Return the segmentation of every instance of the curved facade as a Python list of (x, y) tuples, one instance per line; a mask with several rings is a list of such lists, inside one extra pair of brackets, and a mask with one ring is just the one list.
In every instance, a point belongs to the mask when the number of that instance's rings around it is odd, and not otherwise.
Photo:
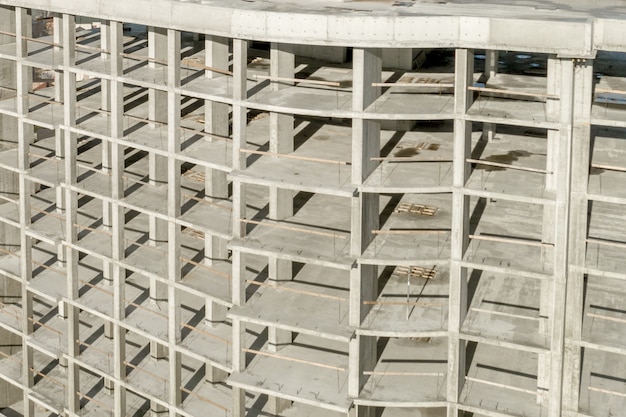
[(439, 417), (444, 416), (604, 417), (620, 415), (626, 406), (625, 232), (626, 78), (622, 2), (535, 2), (491, 3), (388, 1), (147, 1), (0, 0), (0, 223), (2, 236), (0, 271), (0, 413), (11, 416), (275, 416)]

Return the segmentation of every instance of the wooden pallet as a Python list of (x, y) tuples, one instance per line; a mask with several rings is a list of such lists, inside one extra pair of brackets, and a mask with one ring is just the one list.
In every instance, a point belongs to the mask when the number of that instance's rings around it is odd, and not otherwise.
[(189, 228), (184, 228), (183, 230), (182, 228), (182, 233), (189, 236), (202, 240), (206, 239), (205, 238), (205, 234), (197, 230)]
[(204, 173), (202, 172), (195, 171), (190, 169), (190, 170), (185, 171), (182, 175), (184, 177), (188, 178), (192, 180), (200, 183), (204, 183), (206, 178)]
[(431, 341), (431, 337), (410, 337), (409, 339), (414, 341), (424, 343), (428, 343)]
[(435, 151), (439, 149), (440, 148), (440, 144), (425, 142), (420, 142), (416, 147), (416, 149), (421, 150), (430, 150)]
[(437, 208), (435, 207), (409, 203), (401, 203), (394, 209), (394, 213), (410, 213), (414, 214), (423, 215), (433, 216), (437, 212)]
[[(415, 266), (410, 267), (411, 273), (411, 278), (434, 279), (437, 273), (436, 268), (427, 268)], [(405, 266), (398, 266), (394, 271), (393, 275), (400, 276), (408, 276), (409, 267)]]

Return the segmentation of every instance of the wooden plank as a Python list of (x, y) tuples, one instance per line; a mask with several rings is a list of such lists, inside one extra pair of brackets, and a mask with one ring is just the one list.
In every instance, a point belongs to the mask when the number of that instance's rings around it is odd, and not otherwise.
[(516, 387), (495, 382), (480, 379), (468, 376), (464, 377), (468, 381), (479, 383), (483, 384), (497, 387), (528, 394), (533, 395), (537, 395), (537, 391), (530, 390)]
[(276, 153), (265, 151), (254, 150), (248, 149), (240, 149), (240, 152), (249, 154), (264, 155), (293, 159), (300, 160), (333, 164), (340, 165), (351, 165), (351, 162), (345, 161), (339, 161), (326, 159), (307, 157), (297, 155)]
[(519, 91), (492, 88), (484, 87), (470, 86), (467, 90), (473, 91), (494, 93), (501, 94), (518, 96), (527, 97), (536, 97), (550, 99), (559, 99), (559, 96), (545, 93), (534, 93)]
[(609, 170), (622, 172), (626, 172), (626, 167), (609, 165), (601, 164), (591, 164), (592, 169), (593, 168)]
[(489, 161), (468, 158), (466, 160), (467, 162), (482, 165), (498, 167), (517, 170), (547, 174), (551, 174), (552, 172), (544, 169), (540, 169), (520, 166)]
[(370, 84), (374, 87), (399, 87), (422, 88), (454, 88), (454, 83), (421, 83), (399, 82), (394, 82), (390, 83), (386, 82), (378, 82)]
[(294, 358), (284, 356), (267, 352), (245, 348), (241, 351), (246, 352), (278, 359), (314, 366), (322, 368), (340, 371), (346, 371), (346, 368), (338, 367), (321, 363), (315, 362)]
[(327, 81), (321, 80), (314, 80), (294, 78), (279, 77), (275, 77), (262, 75), (254, 75), (253, 78), (258, 79), (265, 80), (269, 80), (273, 82), (284, 82), (305, 84), (318, 85), (330, 86), (335, 87), (342, 87), (340, 82)]
[(482, 235), (469, 235), (469, 239), (480, 240), (507, 243), (522, 245), (542, 247), (553, 247), (554, 244), (519, 238), (507, 238), (498, 236)]
[(471, 308), (472, 311), (480, 312), (481, 313), (485, 313), (502, 316), (527, 320), (535, 321), (539, 321), (542, 319), (538, 317), (533, 317), (516, 314), (504, 312), (485, 309), (479, 308)]
[(400, 235), (423, 234), (430, 234), (449, 233), (451, 230), (427, 229), (404, 229), (402, 230), (372, 230), (371, 233), (377, 235), (381, 235), (385, 234), (392, 235)]
[(275, 285), (263, 282), (252, 280), (246, 280), (246, 283), (253, 285), (266, 287), (267, 288), (271, 288), (284, 291), (306, 295), (312, 296), (320, 298), (328, 299), (340, 301), (347, 301), (348, 298), (329, 295), (308, 291), (300, 290), (292, 288), (280, 286)]
[(389, 371), (364, 371), (363, 373), (364, 375), (379, 376), (428, 376), (439, 377), (443, 375), (443, 373), (425, 372), (405, 372), (397, 371), (399, 372)]
[(280, 224), (271, 223), (267, 221), (257, 221), (245, 219), (239, 219), (240, 222), (258, 225), (266, 227), (271, 227), (286, 230), (294, 231), (316, 235), (321, 236), (337, 238), (343, 239), (347, 239), (349, 237), (342, 234), (331, 233), (297, 227), (288, 226), (284, 226)]

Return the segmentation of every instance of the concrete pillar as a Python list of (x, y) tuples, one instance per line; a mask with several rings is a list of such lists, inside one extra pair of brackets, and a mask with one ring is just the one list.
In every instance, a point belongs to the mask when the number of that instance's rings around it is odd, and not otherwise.
[(485, 53), (485, 61), (484, 76), (488, 79), (493, 79), (497, 75), (498, 71), (499, 55), (499, 51), (495, 50), (486, 50)]
[(293, 339), (293, 332), (286, 330), (277, 328), (271, 325), (268, 329), (268, 350), (271, 352), (276, 352), (287, 345), (292, 343)]
[[(246, 353), (242, 350), (248, 347), (246, 341), (246, 323), (237, 318), (233, 318), (232, 323), (233, 340), (232, 347), (232, 367), (234, 373), (243, 372), (246, 368)], [(232, 417), (246, 417), (245, 396), (245, 390), (234, 387), (232, 388), (233, 406)]]
[[(545, 190), (550, 193), (555, 193), (558, 185), (557, 178), (558, 161), (561, 157), (559, 149), (560, 144), (559, 137), (559, 130), (548, 130), (546, 148), (546, 169), (550, 172), (545, 175)], [(553, 283), (549, 280), (541, 280), (540, 303), (540, 313), (539, 332), (548, 338), (553, 325), (553, 318), (551, 314), (553, 295)], [(547, 66), (547, 94), (554, 95), (560, 95), (561, 89), (561, 61), (554, 56), (549, 56)], [(556, 210), (554, 205), (544, 205), (542, 223), (542, 242), (551, 244), (555, 244), (556, 222)], [(550, 383), (550, 353), (546, 352), (538, 355), (538, 387), (548, 387)], [(559, 100), (546, 99), (546, 115), (548, 120), (559, 121), (560, 109)], [(553, 268), (554, 258), (545, 254), (542, 259), (544, 271), (549, 271)], [(544, 396), (540, 400), (544, 406), (548, 404), (548, 396)]]
[[(124, 100), (122, 75), (122, 59), (121, 54), (123, 50), (123, 23), (115, 21), (110, 21), (110, 66), (111, 80), (109, 85), (111, 109), (110, 117), (111, 145), (111, 194), (113, 201), (111, 205), (112, 260), (123, 260), (125, 253), (124, 231), (125, 223), (125, 209), (117, 203), (124, 198), (124, 185), (123, 178), (125, 162), (124, 153), (124, 147), (117, 141), (123, 137), (123, 108)], [(126, 381), (126, 351), (125, 347), (126, 331), (119, 324), (115, 323), (114, 328), (113, 359), (113, 376), (119, 381)], [(113, 268), (113, 318), (120, 321), (125, 319), (125, 270), (114, 263)], [(124, 386), (116, 381), (114, 389), (114, 417), (122, 417), (126, 416), (126, 391)]]
[(278, 416), (286, 410), (291, 406), (293, 402), (287, 399), (281, 398), (274, 396), (268, 396), (268, 399), (266, 408), (269, 413), (274, 416)]
[[(148, 27), (148, 54), (150, 58), (148, 65), (151, 69), (161, 68), (163, 63), (167, 58), (168, 47), (167, 42), (167, 29), (154, 27)], [(148, 92), (148, 99), (149, 119), (157, 122), (150, 126), (155, 129), (162, 130), (163, 123), (167, 122), (168, 114), (168, 95), (166, 91), (150, 88)], [(148, 156), (149, 166), (149, 184), (153, 186), (164, 186), (167, 182), (167, 157), (150, 152)], [(154, 246), (167, 240), (167, 222), (153, 215), (149, 215), (149, 243)], [(167, 301), (167, 287), (163, 282), (150, 278), (150, 297), (152, 301)]]
[(227, 317), (228, 310), (227, 306), (224, 305), (211, 300), (206, 300), (205, 305), (205, 319), (207, 324), (212, 327), (215, 327), (219, 324), (224, 323)]
[[(105, 63), (110, 65), (111, 56), (110, 55), (110, 27), (108, 21), (102, 21), (100, 28), (101, 49), (103, 50), (100, 57)], [(108, 80), (100, 79), (101, 101), (101, 109), (106, 112), (111, 112), (110, 84)], [(111, 176), (111, 144), (107, 141), (102, 141), (101, 145), (102, 151), (102, 172)], [(111, 204), (106, 201), (102, 201), (102, 211), (103, 215), (102, 220), (104, 230), (111, 232), (112, 223), (111, 216)], [(112, 285), (113, 264), (105, 260), (103, 263), (103, 277), (108, 283)], [(105, 113), (102, 117), (106, 117)]]
[[(180, 64), (181, 56), (181, 33), (175, 30), (167, 29), (167, 77), (168, 91), (167, 95), (168, 107), (168, 151), (169, 155), (181, 153), (181, 145), (180, 128), (181, 122), (181, 95), (175, 89), (179, 88), (181, 84)], [(169, 403), (174, 406), (180, 406), (182, 400), (181, 391), (181, 355), (179, 351), (175, 351), (174, 347), (181, 342), (181, 301), (176, 289), (173, 285), (168, 285), (168, 340), (170, 349), (169, 356)], [(167, 160), (168, 216), (172, 219), (179, 218), (181, 214), (181, 186), (180, 178), (181, 162), (169, 156)], [(180, 258), (181, 246), (181, 226), (169, 220), (167, 227), (168, 233), (168, 280), (173, 283), (181, 281), (181, 262)], [(169, 411), (171, 417), (178, 416), (171, 407)]]
[[(355, 48), (353, 52), (353, 111), (362, 112), (380, 96), (380, 87), (373, 87), (372, 83), (381, 81), (382, 62), (380, 49), (371, 49)], [(378, 163), (371, 158), (379, 156), (380, 144), (380, 126), (378, 122), (356, 118), (352, 122), (352, 183), (357, 186), (362, 184), (365, 180), (374, 170)], [(371, 241), (372, 237), (371, 231), (378, 228), (379, 218), (379, 194), (360, 193), (352, 198), (351, 219), (351, 256), (360, 256)], [(377, 267), (372, 265), (363, 265), (359, 264), (352, 268), (350, 278), (351, 285), (350, 298), (350, 325), (358, 327), (370, 308), (362, 303), (375, 299), (377, 295)]]
[[(68, 70), (76, 61), (75, 37), (76, 27), (74, 15), (63, 14), (62, 35), (64, 41), (63, 56), (63, 82), (64, 122), (65, 126), (73, 126), (76, 122), (76, 75)], [(64, 137), (65, 169), (65, 185), (77, 185), (77, 144), (76, 135), (66, 130)], [(77, 240), (77, 229), (74, 225), (77, 221), (78, 200), (77, 193), (65, 188), (65, 239), (68, 244), (75, 244)], [(79, 280), (78, 273), (78, 264), (79, 252), (67, 245), (66, 251), (67, 298), (71, 301), (78, 299)], [(67, 328), (68, 356), (73, 357), (78, 357), (80, 353), (79, 337), (79, 309), (70, 302), (67, 307)], [(80, 409), (80, 395), (79, 366), (74, 363), (68, 363), (67, 372), (68, 408), (71, 413), (78, 413)]]
[[(29, 36), (32, 28), (32, 23), (27, 9), (16, 7), (13, 16), (3, 16), (15, 24), (15, 38), (17, 62), (7, 75), (14, 74), (16, 90), (16, 108), (18, 117), (5, 125), (3, 116), (2, 133), (6, 133), (9, 126), (16, 126), (15, 134), (18, 142), (18, 167), (21, 171), (18, 177), (19, 198), (20, 248), (20, 268), (22, 312), (21, 321), (22, 332), (25, 338), (33, 333), (33, 301), (32, 294), (27, 290), (28, 281), (32, 279), (32, 239), (24, 233), (31, 224), (31, 197), (32, 191), (31, 184), (24, 175), (30, 171), (29, 154), (30, 146), (33, 141), (33, 128), (23, 120), (28, 115), (29, 109), (28, 94), (31, 88), (30, 70), (22, 61), (27, 58), (27, 47), (25, 38)], [(22, 340), (22, 383), (27, 389), (22, 391), (23, 407), (23, 416), (30, 417), (35, 415), (34, 405), (28, 396), (28, 389), (34, 386), (34, 376), (31, 370), (34, 366), (33, 349)], [(3, 149), (14, 147), (6, 144)], [(8, 386), (6, 391), (12, 391)]]
[(552, 281), (552, 295), (550, 315), (552, 319), (552, 326), (550, 334), (550, 386), (549, 416), (554, 417), (560, 416), (562, 407), (561, 400), (563, 381), (564, 330), (566, 298), (566, 285), (568, 277), (568, 260), (570, 232), (569, 215), (570, 180), (572, 159), (572, 146), (574, 114), (574, 62), (570, 59), (562, 59), (560, 63), (560, 80), (561, 84), (560, 99), (559, 134), (559, 157), (556, 163), (556, 200), (554, 254), (554, 273)]
[[(233, 170), (238, 171), (246, 168), (246, 155), (239, 150), (246, 147), (246, 137), (247, 109), (242, 102), (247, 98), (247, 41), (234, 38), (233, 43), (233, 114), (232, 118), (233, 152)], [(246, 225), (239, 220), (246, 218), (246, 185), (240, 181), (233, 180), (233, 208), (232, 217), (233, 225), (232, 230), (233, 238), (240, 238), (246, 235)], [(246, 263), (244, 254), (235, 249), (232, 253), (232, 302), (236, 305), (243, 305), (245, 301), (245, 295)]]
[[(17, 119), (4, 114), (0, 116), (0, 151), (17, 147)], [(0, 85), (9, 88), (16, 88), (16, 66), (14, 62), (9, 60), (2, 60), (0, 63)], [(16, 27), (15, 8), (3, 4), (0, 8), (0, 22), (3, 31), (10, 33), (16, 33)], [(0, 35), (0, 45), (11, 44), (16, 42), (15, 38), (9, 35)], [(5, 90), (0, 90), (0, 97), (3, 99), (14, 97), (15, 93)]]
[[(224, 137), (229, 137), (229, 105), (205, 100), (205, 132)], [(225, 71), (229, 69), (229, 38), (207, 35), (205, 39), (205, 66), (215, 68)], [(205, 196), (210, 201), (229, 198), (228, 181), (226, 172), (205, 167)], [(205, 264), (212, 265), (216, 259), (227, 259), (227, 242), (223, 239), (207, 234), (205, 238)], [(206, 78), (217, 78), (220, 74), (207, 69), (205, 74)], [(209, 136), (208, 141), (214, 141)]]
[(246, 401), (245, 390), (236, 387), (232, 387), (231, 394), (233, 399), (232, 412), (232, 417), (246, 417)]
[[(353, 111), (362, 112), (380, 96), (380, 87), (372, 87), (372, 83), (381, 81), (382, 61), (381, 49), (371, 49), (355, 48), (353, 52)], [(378, 164), (371, 158), (379, 156), (380, 144), (380, 124), (374, 121), (355, 118), (352, 122), (352, 184), (361, 185), (374, 170)], [(379, 228), (379, 194), (360, 193), (351, 198), (351, 256), (360, 256), (372, 240), (372, 230)], [(378, 293), (378, 266), (357, 264), (350, 272), (350, 310), (349, 321), (351, 326), (359, 326), (370, 309), (362, 302), (376, 300)], [(376, 349), (371, 347), (376, 345), (376, 338), (356, 337), (349, 342), (350, 357), (349, 372), (349, 392), (351, 396), (357, 396), (367, 379), (362, 370), (372, 369), (376, 362)]]
[(115, 384), (114, 381), (108, 378), (104, 378), (103, 381), (104, 389), (106, 394), (108, 395), (112, 395), (114, 391)]
[(212, 384), (220, 383), (225, 381), (228, 376), (227, 372), (219, 368), (212, 366), (208, 362), (205, 366), (205, 377), (206, 381)]
[(150, 356), (154, 359), (156, 360), (165, 359), (168, 357), (168, 351), (167, 346), (160, 342), (154, 341), (156, 340), (150, 340), (149, 344), (150, 348)]
[(367, 381), (367, 379), (362, 373), (373, 370), (377, 362), (377, 337), (365, 336), (360, 335), (350, 340), (349, 345), (349, 395), (352, 397), (358, 397), (361, 390)]
[(447, 385), (448, 417), (456, 417), (459, 412), (458, 408), (459, 396), (465, 381), (465, 356), (466, 342), (460, 338), (460, 330), (467, 312), (467, 270), (461, 266), (464, 254), (468, 246), (469, 220), (470, 215), (469, 198), (464, 191), (465, 183), (471, 172), (470, 164), (466, 162), (471, 153), (471, 141), (472, 123), (464, 120), (464, 116), (471, 105), (473, 97), (472, 93), (467, 88), (473, 84), (473, 72), (474, 54), (472, 50), (457, 49), (455, 60), (455, 110), (454, 133), (453, 168), (452, 223), (450, 275), (448, 337), (448, 372)]
[(114, 329), (115, 327), (113, 322), (111, 321), (105, 321), (103, 325), (104, 329), (104, 335), (106, 338), (113, 339), (115, 334)]
[[(294, 151), (294, 117), (290, 114), (281, 114), (273, 112), (270, 115), (270, 152), (278, 154), (287, 154)], [(295, 57), (292, 45), (276, 43), (272, 43), (270, 51), (270, 77), (292, 79), (295, 75)], [(269, 186), (269, 195), (270, 218), (276, 220), (283, 220), (293, 216), (293, 203), (294, 191), (280, 188), (275, 186)], [(280, 259), (274, 256), (270, 256), (268, 261), (269, 277), (275, 280), (291, 280), (293, 272), (291, 261)], [(272, 90), (279, 90), (294, 84), (293, 83), (281, 81), (280, 82), (272, 81)]]
[(590, 115), (593, 85), (593, 63), (589, 60), (582, 60), (574, 65), (573, 118), (571, 172), (569, 253), (569, 261), (567, 282), (566, 317), (564, 334), (563, 377), (562, 412), (574, 414), (579, 412), (578, 408), (580, 393), (582, 354), (580, 346), (584, 309), (584, 275), (583, 270), (585, 263), (588, 213), (587, 187), (589, 175), (590, 149)]

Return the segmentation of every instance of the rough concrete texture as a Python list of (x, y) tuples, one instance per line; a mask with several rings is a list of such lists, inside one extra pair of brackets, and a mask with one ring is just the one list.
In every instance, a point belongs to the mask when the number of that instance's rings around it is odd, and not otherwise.
[(621, 28), (626, 11), (620, 2), (333, 1), (145, 0), (134, 1), (0, 0), (0, 236), (0, 412), (7, 416), (118, 416), (441, 417), (445, 416), (604, 417), (620, 415), (626, 407), (625, 237), (624, 192), (626, 56)]

